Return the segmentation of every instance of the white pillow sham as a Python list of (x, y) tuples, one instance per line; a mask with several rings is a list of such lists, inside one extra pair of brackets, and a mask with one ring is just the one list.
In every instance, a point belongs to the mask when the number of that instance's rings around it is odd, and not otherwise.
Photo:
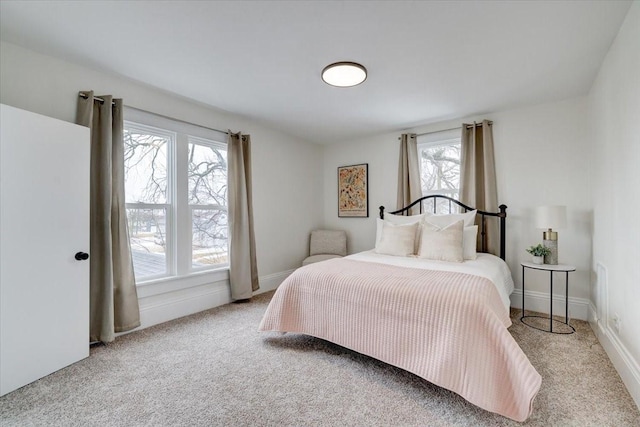
[(477, 257), (476, 248), (477, 250), (477, 237), (478, 227), (479, 226), (475, 225), (471, 227), (464, 227), (463, 232), (463, 258), (466, 260), (475, 260)]
[(477, 210), (473, 210), (468, 212), (460, 214), (436, 214), (426, 213), (408, 216), (403, 215), (385, 214), (385, 219), (376, 218), (376, 232), (375, 249), (379, 247), (382, 236), (383, 227), (386, 222), (394, 225), (419, 224), (416, 230), (416, 237), (414, 243), (414, 250), (412, 254), (418, 254), (420, 247), (422, 232), (422, 227), (425, 222), (440, 229), (452, 224), (460, 220), (464, 220), (463, 239), (463, 260), (474, 260), (477, 258), (476, 251), (478, 226), (474, 224)]
[(465, 260), (474, 260), (477, 258), (476, 251), (478, 226), (474, 224), (477, 210), (472, 210), (465, 213), (459, 214), (443, 214), (445, 215), (428, 214), (425, 218), (425, 222), (439, 228), (445, 228), (449, 225), (461, 220), (464, 220), (463, 241), (463, 256)]
[[(384, 220), (377, 218), (376, 242), (375, 245), (378, 246), (382, 235), (382, 230), (384, 222), (388, 222), (395, 225), (419, 223), (425, 218), (426, 214), (423, 214), (408, 216), (389, 214), (385, 214), (385, 218)], [(416, 239), (416, 252), (418, 248), (417, 243), (418, 239)], [(417, 230), (417, 234), (419, 238), (419, 230)]]
[(426, 214), (425, 220), (432, 224), (442, 228), (446, 227), (458, 221), (463, 220), (465, 227), (470, 227), (474, 225), (476, 216), (477, 210), (472, 210), (465, 213), (457, 214)]
[(416, 222), (412, 224), (396, 225), (389, 222), (384, 222), (383, 224), (380, 242), (376, 245), (375, 252), (381, 254), (400, 256), (408, 256), (414, 254), (415, 250), (415, 245), (416, 233), (419, 228), (420, 223)]
[(385, 217), (384, 219), (394, 224), (406, 224), (420, 221), (428, 215), (426, 213), (414, 215), (400, 215), (385, 213)]
[(464, 220), (461, 220), (442, 228), (435, 226), (425, 221), (422, 226), (421, 239), (418, 253), (418, 257), (422, 258), (452, 262), (464, 262), (463, 239)]

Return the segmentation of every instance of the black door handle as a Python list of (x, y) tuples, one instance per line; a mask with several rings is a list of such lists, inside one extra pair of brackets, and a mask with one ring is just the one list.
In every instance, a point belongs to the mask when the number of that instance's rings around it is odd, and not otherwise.
[(89, 258), (89, 254), (84, 252), (77, 252), (75, 255), (75, 259), (79, 261), (83, 260), (87, 260)]

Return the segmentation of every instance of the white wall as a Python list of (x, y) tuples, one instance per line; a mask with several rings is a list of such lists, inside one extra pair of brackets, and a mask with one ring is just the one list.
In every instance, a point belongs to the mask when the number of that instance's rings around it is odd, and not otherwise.
[[(594, 309), (592, 320), (600, 339), (637, 403), (640, 407), (640, 223), (637, 216), (640, 211), (640, 2), (634, 2), (631, 7), (615, 41), (609, 51), (588, 97), (592, 135), (593, 162), (592, 166), (594, 218), (593, 251), (594, 287), (592, 298)], [(613, 315), (617, 315), (621, 321), (619, 331), (614, 327)], [(605, 269), (598, 274), (598, 264)]]
[[(517, 288), (521, 288), (521, 262), (530, 259), (524, 248), (542, 241), (542, 230), (535, 229), (532, 213), (536, 206), (548, 204), (565, 204), (568, 211), (568, 228), (559, 231), (559, 262), (576, 265), (577, 271), (570, 276), (570, 296), (581, 301), (581, 313), (571, 313), (575, 317), (586, 318), (591, 266), (591, 201), (589, 187), (590, 174), (588, 169), (589, 155), (585, 117), (586, 113), (586, 97), (563, 101), (495, 113), (425, 126), (409, 130), (418, 133), (430, 132), (447, 129), (484, 118), (493, 120), (499, 200), (508, 206), (507, 231), (507, 261), (512, 271)], [(396, 204), (398, 155), (399, 151), (399, 132), (331, 145), (325, 151), (325, 223), (334, 228), (347, 229), (350, 242), (349, 249), (352, 253), (374, 247), (375, 225), (379, 205), (394, 209)], [(337, 218), (337, 186), (336, 167), (353, 163), (369, 163), (370, 218), (366, 219)], [(548, 293), (548, 274), (527, 271), (527, 291)], [(563, 294), (563, 287), (558, 287), (555, 293)], [(563, 305), (557, 304), (559, 310)]]
[[(0, 102), (70, 122), (74, 122), (78, 90), (93, 90), (98, 94), (109, 94), (123, 98), (126, 105), (221, 130), (231, 129), (252, 135), (254, 201), (254, 212), (258, 267), (263, 289), (276, 287), (290, 271), (299, 265), (308, 251), (308, 234), (322, 224), (322, 185), (321, 146), (298, 140), (248, 119), (190, 101), (186, 99), (118, 76), (97, 71), (44, 55), (4, 42), (0, 42)], [(223, 272), (178, 282), (168, 281), (157, 286), (140, 288), (142, 319), (145, 326), (228, 302), (229, 298), (227, 275)]]
[[(499, 201), (508, 205), (507, 236), (507, 260), (516, 283), (514, 306), (519, 306), (521, 283), (520, 261), (528, 259), (524, 248), (541, 240), (541, 231), (534, 228), (531, 213), (536, 206), (546, 204), (565, 204), (568, 209), (568, 228), (559, 232), (560, 262), (576, 265), (578, 270), (570, 275), (570, 305), (574, 317), (591, 319), (599, 338), (635, 400), (640, 407), (640, 223), (636, 218), (640, 208), (640, 2), (634, 2), (619, 33), (606, 58), (588, 97), (487, 114), (405, 130), (420, 133), (437, 131), (457, 126), (461, 123), (486, 118), (494, 121), (494, 129)], [(395, 208), (397, 179), (398, 137), (402, 130), (397, 132), (338, 143), (327, 147), (324, 154), (324, 213), (327, 226), (348, 230), (349, 252), (356, 252), (373, 248), (378, 205)], [(337, 166), (368, 162), (370, 215), (368, 219), (337, 218)], [(539, 274), (531, 283), (527, 272), (527, 296), (540, 303), (548, 292), (548, 276)], [(614, 328), (613, 315), (621, 320), (619, 332)], [(546, 305), (537, 305), (539, 311), (548, 312)], [(606, 268), (598, 278), (597, 266)], [(588, 311), (584, 304), (592, 304)]]
[[(386, 134), (373, 136), (362, 140), (337, 143), (325, 147), (324, 156), (324, 220), (327, 228), (343, 229), (347, 231), (348, 239), (348, 253), (354, 253), (370, 249), (374, 246), (376, 225), (375, 219), (378, 215), (378, 209), (380, 205), (388, 206), (395, 205), (397, 178), (398, 149), (394, 141), (399, 136)], [(368, 188), (369, 218), (338, 218), (337, 183), (337, 167), (362, 163), (368, 163)]]

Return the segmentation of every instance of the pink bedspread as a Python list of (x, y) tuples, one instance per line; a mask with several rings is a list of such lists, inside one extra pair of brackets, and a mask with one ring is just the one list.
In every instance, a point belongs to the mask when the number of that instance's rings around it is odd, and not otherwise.
[(531, 414), (533, 401), (541, 385), (541, 378), (508, 331), (511, 321), (494, 285), (487, 279), (469, 274), (407, 268), (345, 259), (336, 259), (300, 267), (279, 286), (258, 328), (263, 331), (297, 332), (321, 338), (409, 371), (435, 384), (457, 393), (473, 404), (517, 421), (523, 421)]

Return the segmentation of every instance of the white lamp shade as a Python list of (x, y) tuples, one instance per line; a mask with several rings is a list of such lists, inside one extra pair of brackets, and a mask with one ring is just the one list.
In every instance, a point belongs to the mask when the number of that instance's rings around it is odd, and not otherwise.
[(537, 208), (536, 209), (536, 227), (543, 229), (561, 229), (566, 227), (567, 220), (566, 213), (566, 206), (542, 206)]

